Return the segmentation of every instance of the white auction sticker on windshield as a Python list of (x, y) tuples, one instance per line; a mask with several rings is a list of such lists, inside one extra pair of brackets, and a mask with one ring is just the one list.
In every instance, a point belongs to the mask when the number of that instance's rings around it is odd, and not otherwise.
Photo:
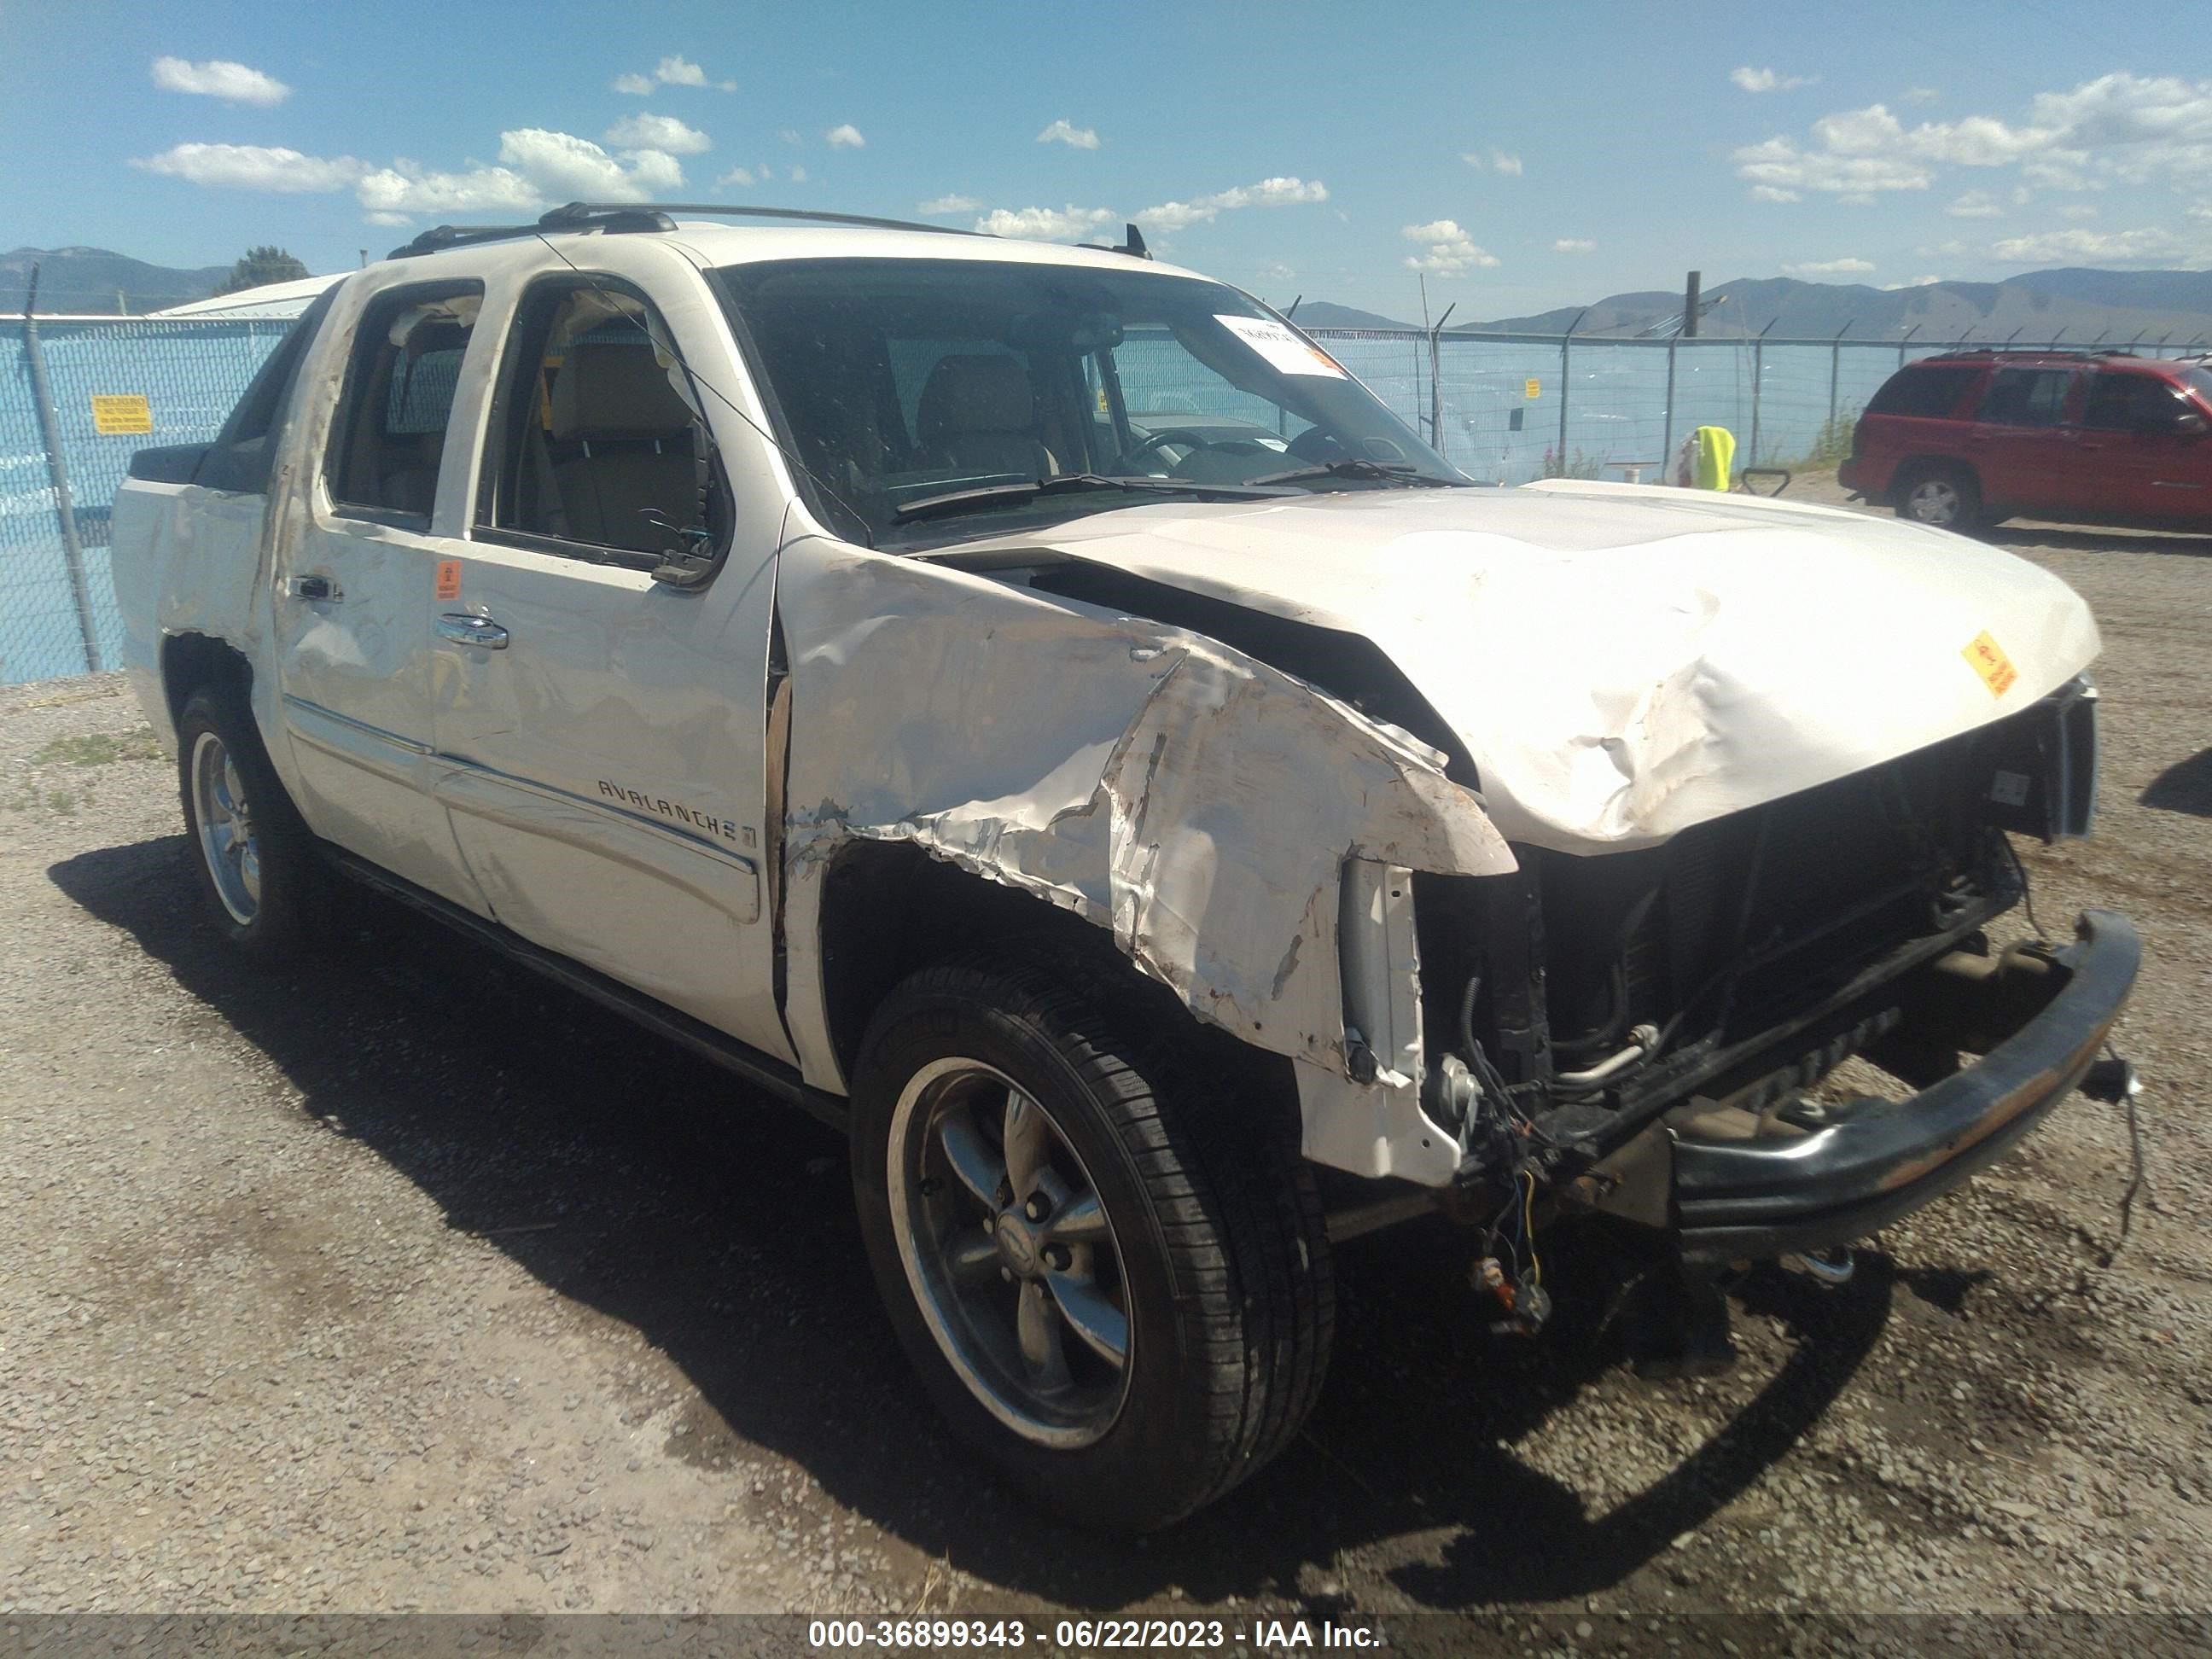
[(1266, 319), (1218, 314), (1216, 319), (1256, 350), (1270, 365), (1285, 373), (1348, 379), (1345, 370), (1324, 352), (1304, 340), (1282, 324)]

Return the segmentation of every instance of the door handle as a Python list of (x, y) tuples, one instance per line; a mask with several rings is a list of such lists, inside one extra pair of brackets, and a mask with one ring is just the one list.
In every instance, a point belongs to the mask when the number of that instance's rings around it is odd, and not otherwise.
[(495, 650), (506, 648), (510, 641), (507, 630), (489, 618), (461, 613), (445, 613), (437, 617), (436, 629), (441, 636), (454, 642)]
[(338, 584), (326, 575), (315, 574), (289, 577), (284, 583), (284, 592), (288, 598), (307, 602), (336, 602), (343, 597)]

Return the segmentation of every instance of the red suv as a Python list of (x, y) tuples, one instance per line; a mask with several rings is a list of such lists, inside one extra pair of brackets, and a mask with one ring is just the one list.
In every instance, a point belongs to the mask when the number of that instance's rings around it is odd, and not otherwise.
[(1851, 454), (1838, 474), (1844, 487), (1920, 523), (1959, 529), (1994, 524), (2016, 514), (2045, 520), (2212, 528), (2212, 370), (2203, 361), (2144, 360), (2123, 353), (1997, 352), (1984, 350), (1927, 357), (1906, 365), (1884, 384), (1856, 425)]

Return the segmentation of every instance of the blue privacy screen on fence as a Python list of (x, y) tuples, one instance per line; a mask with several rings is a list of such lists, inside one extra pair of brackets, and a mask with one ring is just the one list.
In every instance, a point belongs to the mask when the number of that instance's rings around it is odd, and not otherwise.
[[(1703, 423), (1726, 426), (1736, 435), (1740, 465), (1834, 459), (1837, 441), (1883, 380), (1905, 361), (1960, 345), (1867, 341), (1653, 340), (1465, 334), (1430, 337), (1418, 331), (1315, 330), (1315, 338), (1474, 479), (1514, 485), (1552, 472), (1620, 478), (1632, 463), (1656, 467), (1689, 430)], [(45, 319), (37, 323), (82, 551), (83, 605), (73, 580), (20, 319), (0, 319), (0, 684), (82, 673), (94, 659), (113, 667), (121, 640), (107, 562), (109, 507), (136, 448), (211, 440), (258, 368), (290, 327), (283, 319)], [(1125, 374), (1131, 393), (1164, 412), (1198, 412), (1200, 394), (1218, 399), (1218, 388), (1183, 388), (1134, 340)], [(151, 433), (100, 433), (94, 425), (94, 397), (144, 397)], [(1205, 404), (1204, 412), (1232, 416), (1249, 411)]]

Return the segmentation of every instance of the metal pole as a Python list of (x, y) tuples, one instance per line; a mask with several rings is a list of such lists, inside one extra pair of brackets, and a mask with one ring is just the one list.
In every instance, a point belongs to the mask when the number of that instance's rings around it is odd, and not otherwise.
[(2048, 349), (2055, 351), (2069, 330), (2065, 327), (2062, 327), (2053, 337)]
[(1760, 413), (1763, 377), (1763, 348), (1765, 336), (1778, 319), (1778, 315), (1755, 337), (1753, 385), (1752, 390), (1752, 427), (1750, 444), (1746, 459), (1746, 465), (1758, 465), (1760, 432)]
[(1677, 337), (1669, 337), (1667, 345), (1667, 380), (1664, 408), (1662, 416), (1662, 441), (1660, 459), (1662, 479), (1666, 475), (1666, 468), (1670, 465), (1672, 453), (1671, 440), (1676, 378)]
[(1701, 271), (1693, 270), (1686, 273), (1683, 315), (1680, 334), (1685, 337), (1695, 337), (1699, 334)]
[(85, 574), (82, 548), (74, 510), (64, 454), (34, 314), (40, 266), (33, 264), (23, 312), (26, 353), (30, 370), (34, 403), (46, 454), (66, 568), (88, 672), (104, 672)]
[(1914, 324), (1899, 340), (1898, 350), (1899, 369), (1905, 365), (1907, 345), (1913, 336), (1918, 332), (1921, 325)]
[(1840, 342), (1853, 324), (1847, 320), (1832, 343), (1832, 368), (1830, 397), (1828, 402), (1828, 425), (1832, 430), (1838, 417), (1838, 400), (1840, 361)]
[(1440, 376), (1440, 336), (1449, 316), (1455, 308), (1455, 301), (1447, 307), (1431, 331), (1429, 339), (1431, 390), (1431, 441), (1440, 455), (1445, 452), (1442, 438), (1442, 419), (1443, 407)]
[(1587, 314), (1589, 307), (1585, 307), (1577, 314), (1561, 337), (1560, 401), (1559, 423), (1558, 456), (1561, 476), (1568, 476), (1567, 432), (1569, 396), (1569, 351), (1573, 331)]

